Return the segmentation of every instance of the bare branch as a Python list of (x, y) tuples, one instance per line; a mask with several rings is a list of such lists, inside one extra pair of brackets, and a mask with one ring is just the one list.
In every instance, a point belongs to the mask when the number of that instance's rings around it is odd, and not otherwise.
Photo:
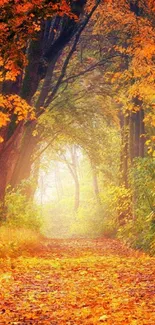
[(92, 71), (98, 67), (102, 66), (108, 62), (113, 58), (120, 56), (121, 55), (116, 54), (118, 55), (114, 55), (108, 58), (103, 59), (99, 61), (93, 65), (84, 70), (79, 73), (75, 75), (70, 76), (62, 81), (62, 84), (70, 81), (72, 82), (73, 81), (77, 78), (81, 76), (86, 74), (87, 73)]
[(59, 132), (57, 132), (51, 140), (46, 146), (46, 147), (42, 149), (42, 151), (38, 153), (38, 155), (32, 160), (32, 164), (33, 163), (43, 154), (54, 141), (61, 132), (60, 130)]

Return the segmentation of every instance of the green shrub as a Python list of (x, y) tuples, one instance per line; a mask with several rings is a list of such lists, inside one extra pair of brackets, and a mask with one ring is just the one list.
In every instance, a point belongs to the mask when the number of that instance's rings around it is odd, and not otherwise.
[(21, 189), (19, 189), (15, 191), (16, 190), (9, 191), (7, 192), (5, 198), (5, 204), (2, 208), (3, 212), (3, 217), (1, 221), (5, 221), (9, 226), (14, 227), (31, 229), (37, 231), (40, 229), (42, 223), (39, 215), (39, 211), (38, 208), (31, 199), (27, 200), (29, 199), (23, 194), (22, 193)]
[(132, 212), (132, 194), (131, 190), (126, 188), (123, 186), (119, 186), (109, 185), (104, 193), (101, 193), (101, 200), (102, 208), (104, 212), (104, 217), (108, 220), (114, 219), (117, 227), (120, 224), (125, 223), (131, 216)]
[(131, 169), (129, 177), (131, 189), (132, 189), (134, 202), (135, 212), (135, 217), (139, 217), (139, 215), (147, 217), (145, 216), (149, 215), (151, 212), (155, 212), (155, 163), (154, 159), (150, 158), (136, 158), (134, 161), (133, 167)]
[(138, 216), (136, 219), (130, 220), (123, 226), (119, 228), (118, 233), (117, 235), (119, 239), (123, 240), (125, 243), (134, 248), (141, 249), (150, 252), (153, 256), (155, 252), (155, 215), (152, 213), (145, 217)]
[(151, 158), (136, 158), (130, 172), (129, 177), (130, 184), (132, 193), (133, 209), (133, 215), (124, 225), (120, 225), (118, 232), (118, 237), (122, 239), (131, 246), (135, 248), (142, 249), (149, 252), (154, 255), (155, 251), (155, 201), (154, 203), (155, 195), (154, 187), (155, 181), (155, 161)]

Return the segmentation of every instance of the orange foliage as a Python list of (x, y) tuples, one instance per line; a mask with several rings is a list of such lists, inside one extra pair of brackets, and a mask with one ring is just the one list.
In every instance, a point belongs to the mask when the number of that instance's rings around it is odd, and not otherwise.
[(5, 77), (6, 79), (14, 80), (20, 74), (21, 68), (23, 68), (26, 63), (25, 55), (23, 54), (23, 50), (27, 47), (27, 43), (30, 38), (35, 37), (36, 33), (40, 30), (41, 21), (56, 14), (60, 14), (61, 15), (65, 13), (69, 15), (70, 13), (70, 8), (66, 0), (62, 0), (57, 3), (52, 1), (38, 0), (22, 0), (18, 1), (4, 0), (0, 0), (1, 9), (0, 18), (1, 22), (0, 29), (0, 45), (1, 51), (0, 55), (1, 67), (1, 79)]
[(7, 125), (7, 124), (10, 120), (11, 115), (13, 114), (17, 116), (17, 118), (16, 123), (22, 120), (30, 119), (34, 119), (35, 118), (35, 114), (33, 108), (23, 99), (17, 95), (12, 95), (14, 94), (10, 95), (5, 95), (7, 96), (0, 95), (0, 106), (2, 111), (0, 113), (0, 128)]
[(12, 324), (59, 325), (69, 325), (73, 324), (80, 325), (97, 325), (101, 324), (114, 325), (153, 325), (155, 322), (154, 305), (155, 301), (154, 292), (154, 272), (155, 260), (143, 254), (125, 247), (116, 240), (98, 240), (53, 240), (45, 241), (39, 251), (29, 253), (25, 251), (25, 257), (21, 257), (1, 260), (0, 283), (1, 288), (0, 293), (0, 311), (1, 323), (4, 325)]
[[(26, 50), (29, 40), (36, 37), (40, 30), (41, 22), (49, 17), (51, 17), (56, 14), (62, 15), (66, 14), (71, 16), (70, 7), (65, 0), (58, 1), (32, 0), (33, 1), (25, 0), (18, 0), (14, 1), (8, 0), (0, 0), (1, 9), (0, 18), (1, 22), (0, 27), (0, 82), (7, 81), (15, 81), (17, 77), (24, 71), (24, 67), (27, 65)], [(21, 99), (18, 95), (0, 96), (0, 128), (6, 126), (11, 119), (12, 114), (16, 115), (16, 122), (23, 120), (32, 119), (35, 117), (33, 108), (28, 105), (25, 100)], [(0, 142), (2, 142), (4, 138), (0, 137)]]
[[(155, 33), (154, 29), (155, 9), (155, 1), (152, 0), (148, 1), (142, 0), (138, 1), (139, 9), (140, 13), (137, 15), (130, 7), (130, 3), (135, 4), (135, 1), (113, 0), (110, 1), (106, 0), (98, 10), (99, 19), (97, 19), (94, 31), (95, 35), (100, 32), (103, 36), (115, 31), (115, 36), (117, 41), (115, 48), (116, 53), (120, 53), (120, 58), (126, 56), (126, 69), (124, 66), (123, 74), (121, 70), (115, 74), (113, 71), (111, 74), (112, 78), (112, 82), (119, 81), (124, 87), (125, 96), (130, 100), (134, 97), (138, 97), (146, 103), (150, 103), (155, 100), (154, 92), (155, 84), (155, 71), (154, 66), (155, 44)], [(126, 87), (128, 83), (128, 91)]]

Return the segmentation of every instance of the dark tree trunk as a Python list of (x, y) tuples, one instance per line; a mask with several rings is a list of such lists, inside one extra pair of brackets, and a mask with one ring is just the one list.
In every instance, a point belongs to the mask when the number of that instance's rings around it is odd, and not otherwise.
[(142, 107), (143, 102), (137, 97), (133, 98), (133, 100), (135, 107), (137, 107), (137, 111), (134, 114), (134, 158), (137, 157), (144, 157), (144, 152), (145, 138), (145, 134), (144, 117), (144, 111)]
[(134, 158), (139, 157), (144, 157), (145, 141), (145, 136), (144, 115), (144, 111), (143, 109), (139, 107), (142, 103), (140, 101), (136, 99), (135, 104), (139, 105), (138, 108), (140, 109), (135, 112), (130, 112), (128, 115), (124, 116), (124, 115), (120, 113), (119, 117), (120, 121), (120, 128), (122, 145), (121, 146), (121, 157), (120, 170), (122, 177), (122, 184), (123, 182), (127, 188), (128, 186), (128, 173), (129, 165), (132, 165), (133, 161)]
[(140, 136), (140, 112), (138, 111), (135, 116), (135, 132), (134, 147), (134, 157), (139, 157), (139, 152)]
[(121, 179), (121, 183), (125, 184), (126, 187), (128, 187), (128, 175), (129, 157), (129, 115), (124, 116), (124, 115), (120, 113), (120, 121), (121, 139), (121, 143), (122, 141), (121, 148), (121, 161), (120, 165)]
[[(24, 125), (24, 122), (20, 122), (17, 127), (14, 117), (9, 126), (5, 130), (5, 144), (1, 151), (0, 160), (0, 169), (3, 174), (1, 178), (0, 185), (0, 199), (3, 200), (5, 193), (6, 188), (9, 183), (11, 187), (15, 187), (20, 184), (21, 180), (26, 179), (30, 175), (31, 167), (31, 155), (36, 145), (36, 138), (32, 137), (32, 132), (34, 129), (36, 122), (31, 120), (28, 125)], [(25, 99), (29, 104), (39, 84), (40, 78), (38, 71), (39, 67), (39, 63), (42, 55), (41, 45), (42, 33), (40, 33), (37, 40), (31, 42), (28, 55), (29, 63), (26, 69), (24, 79), (21, 88), (20, 93), (21, 97)], [(16, 88), (15, 93), (19, 93), (19, 87), (17, 87), (17, 80), (15, 83), (5, 84), (3, 92), (6, 94), (9, 88), (9, 93), (13, 93), (13, 87)]]
[(134, 128), (134, 113), (132, 112), (130, 112), (129, 121), (129, 148), (130, 152), (129, 153), (130, 163), (132, 164), (134, 156), (134, 131), (135, 133)]
[(124, 130), (123, 132), (124, 128), (124, 116), (120, 111), (119, 115), (120, 129), (121, 139), (121, 143), (120, 158), (120, 168), (121, 180), (122, 182), (123, 167), (123, 161), (124, 157), (123, 153), (124, 137)]
[(126, 188), (128, 188), (128, 173), (129, 157), (129, 115), (127, 115), (126, 117), (125, 115), (124, 130), (124, 156), (123, 173), (123, 180)]

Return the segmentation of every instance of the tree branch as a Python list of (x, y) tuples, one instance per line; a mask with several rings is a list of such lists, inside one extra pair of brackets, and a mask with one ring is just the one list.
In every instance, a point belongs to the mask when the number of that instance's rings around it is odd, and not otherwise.
[(61, 132), (60, 130), (59, 133), (58, 131), (47, 145), (45, 148), (44, 147), (40, 153), (38, 153), (38, 155), (32, 160), (32, 164), (33, 163), (43, 154), (54, 141)]
[(115, 55), (114, 55), (108, 58), (103, 59), (100, 61), (91, 66), (75, 75), (70, 76), (63, 80), (62, 83), (62, 84), (67, 82), (71, 80), (72, 83), (72, 79), (74, 82), (74, 78), (75, 79), (86, 74), (87, 73), (92, 71), (97, 67), (101, 66), (108, 62), (113, 58), (120, 56), (119, 54)]
[(44, 106), (45, 108), (49, 106), (49, 105), (53, 99), (54, 96), (58, 90), (61, 83), (65, 75), (68, 64), (73, 54), (76, 49), (76, 47), (80, 38), (81, 34), (88, 23), (94, 12), (97, 8), (101, 0), (97, 0), (96, 3), (89, 14), (86, 17), (84, 21), (79, 28), (75, 36), (75, 38), (72, 46), (70, 51), (67, 56), (65, 60), (62, 68), (61, 73), (56, 84), (51, 93), (48, 97), (46, 101)]

